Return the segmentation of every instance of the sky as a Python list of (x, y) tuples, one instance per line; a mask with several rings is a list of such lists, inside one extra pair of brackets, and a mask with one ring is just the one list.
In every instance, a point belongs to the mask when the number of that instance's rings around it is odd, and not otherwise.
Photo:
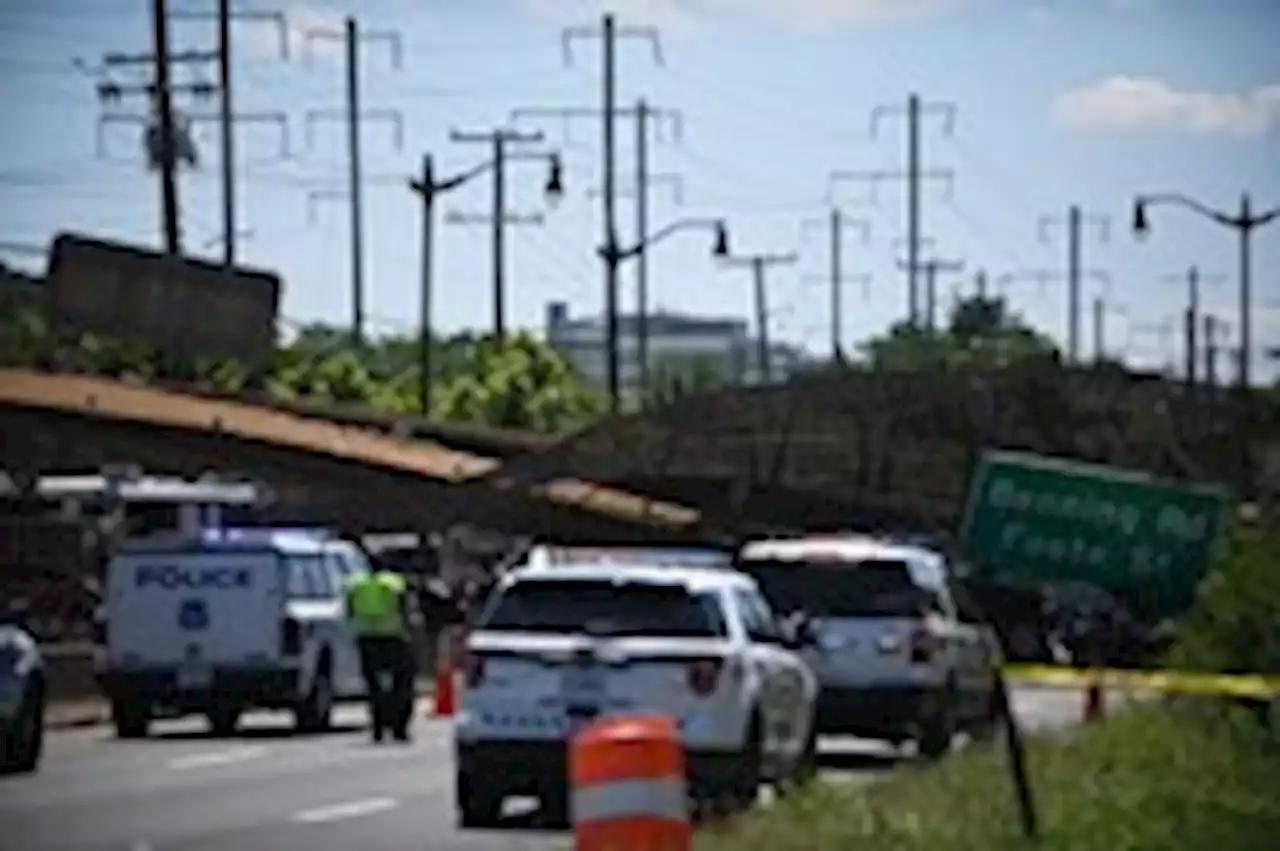
[[(1180, 192), (1234, 215), (1247, 191), (1257, 212), (1280, 204), (1280, 5), (1273, 0), (320, 0), (239, 0), (235, 9), (284, 13), (290, 50), (282, 60), (279, 33), (271, 22), (242, 20), (232, 29), (236, 112), (286, 116), (287, 158), (276, 121), (243, 122), (236, 130), (241, 261), (282, 274), (288, 323), (351, 321), (345, 129), (330, 119), (307, 122), (307, 111), (342, 109), (345, 82), (342, 46), (314, 34), (341, 32), (345, 15), (356, 15), (361, 31), (396, 34), (402, 51), (398, 68), (386, 38), (363, 42), (359, 66), (363, 108), (402, 119), (402, 139), (386, 119), (363, 123), (366, 284), (370, 332), (405, 332), (417, 322), (421, 259), (421, 202), (405, 185), (429, 151), (446, 177), (488, 160), (489, 146), (451, 142), (450, 130), (485, 131), (504, 125), (545, 135), (521, 150), (562, 152), (566, 196), (551, 208), (542, 193), (547, 170), (536, 160), (508, 164), (509, 213), (544, 213), (543, 222), (506, 229), (509, 323), (541, 329), (548, 300), (567, 301), (573, 315), (597, 315), (602, 305), (599, 118), (512, 117), (512, 110), (601, 107), (600, 41), (576, 38), (566, 62), (563, 29), (596, 30), (606, 9), (632, 33), (617, 46), (618, 103), (629, 108), (640, 98), (682, 120), (656, 121), (649, 148), (652, 174), (676, 176), (650, 187), (652, 229), (688, 217), (725, 217), (735, 254), (800, 252), (799, 263), (769, 269), (770, 334), (822, 355), (830, 350), (827, 212), (835, 199), (849, 221), (869, 221), (868, 238), (848, 227), (842, 251), (845, 274), (871, 276), (845, 285), (844, 344), (864, 339), (906, 314), (904, 182), (830, 181), (833, 172), (902, 170), (905, 163), (903, 107), (910, 92), (929, 105), (922, 126), (923, 167), (954, 172), (954, 182), (927, 181), (922, 188), (925, 252), (965, 267), (938, 277), (943, 306), (983, 268), (993, 284), (1005, 275), (1010, 305), (1047, 334), (1066, 338), (1065, 211), (1074, 203), (1085, 211), (1084, 264), (1092, 273), (1083, 296), (1106, 299), (1106, 347), (1148, 367), (1178, 361), (1188, 266), (1203, 270), (1206, 306), (1237, 326), (1238, 243), (1235, 233), (1180, 208), (1154, 208), (1148, 239), (1135, 240), (1129, 226), (1135, 192)], [(43, 260), (14, 246), (44, 245), (61, 230), (157, 247), (161, 244), (159, 182), (145, 167), (136, 122), (102, 120), (103, 114), (145, 115), (140, 96), (104, 105), (95, 94), (106, 53), (147, 54), (152, 47), (148, 0), (0, 0), (0, 91), (8, 118), (0, 143), (0, 258), (36, 270)], [(490, 230), (486, 224), (447, 224), (447, 214), (489, 215), (492, 183), (483, 175), (441, 199), (437, 231), (435, 320), (444, 332), (492, 322)], [(690, 230), (653, 246), (649, 255), (652, 307), (697, 314), (754, 316), (750, 272), (714, 263), (708, 234)], [(201, 163), (180, 176), (184, 246), (191, 254), (219, 256), (221, 221), (217, 103), (180, 93), (174, 103), (193, 123)], [(1255, 349), (1280, 345), (1280, 218), (1254, 237)], [(634, 240), (634, 124), (617, 119), (621, 235)], [(213, 24), (188, 17), (170, 25), (174, 50), (215, 46)], [(181, 64), (173, 72), (179, 81), (217, 80), (212, 65)], [(212, 12), (214, 0), (169, 0), (173, 12)], [(138, 84), (148, 71), (115, 68), (110, 79)], [(623, 269), (622, 304), (634, 306), (633, 269)], [(1082, 318), (1082, 354), (1093, 350), (1088, 309)], [(1258, 376), (1276, 374), (1255, 357)]]

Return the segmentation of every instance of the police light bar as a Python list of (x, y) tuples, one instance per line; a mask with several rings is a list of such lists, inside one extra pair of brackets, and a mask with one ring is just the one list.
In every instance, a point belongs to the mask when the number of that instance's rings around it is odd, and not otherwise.
[(264, 541), (283, 536), (305, 537), (315, 539), (325, 539), (334, 537), (335, 533), (331, 527), (208, 527), (201, 530), (201, 539), (206, 542), (215, 543), (220, 541), (233, 542), (241, 542)]

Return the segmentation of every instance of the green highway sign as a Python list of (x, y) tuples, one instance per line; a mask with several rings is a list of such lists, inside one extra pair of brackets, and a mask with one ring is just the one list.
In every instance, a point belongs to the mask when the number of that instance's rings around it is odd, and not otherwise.
[(992, 451), (983, 454), (972, 479), (960, 539), (978, 574), (1031, 583), (1088, 582), (1118, 594), (1129, 602), (1135, 615), (1145, 620), (1176, 614), (1191, 605), (1197, 585), (1208, 569), (1226, 505), (1226, 492), (1218, 486), (1176, 483), (1118, 468), (1022, 453)]

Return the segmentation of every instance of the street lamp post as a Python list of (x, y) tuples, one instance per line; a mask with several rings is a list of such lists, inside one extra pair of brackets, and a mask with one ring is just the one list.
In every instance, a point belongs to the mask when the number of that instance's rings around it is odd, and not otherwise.
[(1250, 386), (1251, 337), (1251, 257), (1250, 246), (1252, 234), (1255, 229), (1271, 222), (1280, 216), (1280, 207), (1258, 214), (1253, 213), (1250, 196), (1242, 194), (1239, 213), (1233, 216), (1213, 208), (1187, 195), (1180, 193), (1160, 193), (1137, 196), (1134, 201), (1132, 226), (1135, 234), (1141, 239), (1149, 230), (1147, 210), (1155, 205), (1180, 206), (1237, 231), (1239, 235), (1239, 315), (1241, 359), (1239, 373), (1239, 384), (1245, 388)]
[[(424, 156), (421, 178), (408, 180), (409, 189), (422, 198), (423, 207), (422, 228), (422, 254), (419, 343), (419, 409), (424, 417), (430, 415), (432, 367), (431, 350), (434, 214), (436, 198), (465, 184), (495, 167), (496, 160), (490, 159), (448, 179), (440, 180), (435, 179), (433, 156), (429, 153)], [(513, 157), (545, 159), (550, 167), (544, 191), (552, 204), (563, 194), (561, 179), (561, 161), (557, 152), (556, 153), (507, 155)]]
[[(646, 238), (627, 248), (618, 245), (614, 233), (610, 231), (607, 242), (597, 250), (606, 265), (606, 279), (610, 287), (616, 287), (619, 266), (623, 260), (639, 257), (652, 246), (679, 231), (691, 229), (711, 229), (715, 236), (712, 252), (713, 256), (719, 258), (727, 257), (729, 253), (727, 228), (723, 219), (687, 218), (680, 219), (653, 233)], [(612, 308), (606, 311), (606, 347), (608, 391), (612, 413), (616, 414), (621, 411), (621, 403), (619, 341), (619, 319), (615, 299), (611, 299), (610, 304)]]

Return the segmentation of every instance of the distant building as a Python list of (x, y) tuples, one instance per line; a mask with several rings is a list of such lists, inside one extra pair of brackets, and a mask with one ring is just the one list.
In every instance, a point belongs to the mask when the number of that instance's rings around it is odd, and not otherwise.
[[(760, 382), (761, 373), (755, 338), (750, 335), (746, 321), (729, 317), (702, 317), (659, 311), (647, 316), (649, 364), (651, 380), (663, 371), (678, 372), (694, 368), (711, 370), (729, 384), (755, 384)], [(552, 302), (547, 305), (546, 332), (548, 343), (570, 362), (587, 381), (601, 389), (607, 388), (606, 324), (603, 318), (571, 318), (566, 303)], [(638, 354), (638, 317), (634, 314), (619, 315), (619, 377), (624, 397), (631, 401), (637, 397), (641, 375)], [(803, 351), (793, 346), (777, 344), (770, 347), (774, 382), (784, 380), (806, 361)]]

